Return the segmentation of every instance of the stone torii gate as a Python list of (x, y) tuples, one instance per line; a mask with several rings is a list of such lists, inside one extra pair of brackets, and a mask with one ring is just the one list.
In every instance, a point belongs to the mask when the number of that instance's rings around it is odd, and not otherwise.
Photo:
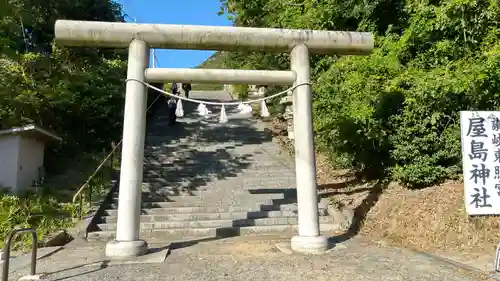
[[(152, 82), (174, 81), (208, 83), (275, 84), (299, 84), (310, 83), (310, 54), (368, 55), (374, 47), (374, 39), (372, 33), (237, 27), (123, 23), (59, 20), (55, 24), (55, 35), (56, 43), (63, 46), (114, 48), (129, 48), (125, 104), (116, 239), (106, 245), (106, 255), (112, 257), (131, 257), (146, 254), (149, 246), (139, 236), (145, 131), (147, 90), (146, 85), (137, 81)], [(304, 84), (294, 89), (293, 102), (295, 141), (295, 160), (298, 208), (298, 235), (291, 239), (291, 247), (294, 251), (308, 253), (320, 253), (328, 248), (327, 238), (320, 235), (318, 207), (314, 141), (312, 117), (312, 94), (311, 85)], [(200, 69), (172, 69), (148, 68), (150, 48), (234, 51), (291, 52), (291, 71), (234, 70)]]

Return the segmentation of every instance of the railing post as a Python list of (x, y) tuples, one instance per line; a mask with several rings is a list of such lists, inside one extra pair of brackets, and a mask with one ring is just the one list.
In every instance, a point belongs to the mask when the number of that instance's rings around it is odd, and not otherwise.
[[(101, 179), (101, 184), (104, 183), (105, 177), (105, 170), (106, 172), (105, 166), (103, 170), (102, 170), (100, 175)], [(106, 156), (106, 150), (107, 149), (103, 148), (103, 154), (105, 158)]]
[(88, 189), (88, 205), (90, 209), (92, 206), (92, 201), (93, 187), (95, 180), (93, 179), (89, 182)]
[(83, 194), (80, 194), (79, 197), (79, 202), (78, 213), (79, 211), (78, 215), (80, 220), (82, 220), (83, 214)]
[(5, 258), (3, 265), (3, 270), (2, 281), (8, 281), (9, 270), (10, 262), (10, 255), (11, 245), (12, 241), (16, 234), (22, 234), (20, 233), (30, 232), (32, 235), (32, 250), (30, 270), (30, 275), (33, 276), (36, 274), (37, 247), (38, 241), (36, 230), (32, 228), (23, 228), (21, 229), (16, 229), (11, 231), (7, 236), (4, 248)]
[(110, 167), (109, 172), (110, 170), (110, 176), (113, 181), (114, 177), (114, 169), (115, 153), (118, 153), (115, 150), (115, 148), (116, 146), (114, 141), (112, 141), (111, 144), (111, 150), (114, 151), (111, 155), (110, 158)]

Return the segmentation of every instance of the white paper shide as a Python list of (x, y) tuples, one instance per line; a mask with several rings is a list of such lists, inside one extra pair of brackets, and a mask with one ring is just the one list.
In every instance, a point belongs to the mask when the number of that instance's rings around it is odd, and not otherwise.
[(460, 111), (461, 136), (464, 184), (464, 195), (466, 210), (469, 215), (479, 215), (500, 214), (500, 112), (496, 111)]

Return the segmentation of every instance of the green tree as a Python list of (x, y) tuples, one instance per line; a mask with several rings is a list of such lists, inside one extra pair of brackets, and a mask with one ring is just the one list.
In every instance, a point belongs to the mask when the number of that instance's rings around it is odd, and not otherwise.
[[(222, 0), (222, 12), (230, 16), (235, 25), (268, 27), (365, 31), (373, 32), (376, 37), (376, 47), (372, 55), (363, 57), (345, 56), (324, 56), (312, 58), (314, 86), (314, 111), (316, 136), (319, 149), (330, 155), (332, 160), (339, 166), (356, 168), (380, 176), (385, 174), (412, 187), (426, 186), (450, 178), (456, 177), (461, 170), (461, 157), (458, 115), (460, 110), (498, 110), (499, 74), (498, 67), (500, 4), (494, 0), (465, 0), (443, 1), (428, 0), (326, 1), (321, 0), (287, 1), (270, 0), (265, 2), (242, 0)], [(232, 67), (240, 67), (285, 69), (289, 66), (287, 56), (282, 55), (234, 53), (226, 56)]]
[(0, 23), (0, 38), (3, 48), (0, 63), (0, 115), (2, 128), (17, 126), (32, 122), (53, 130), (62, 136), (65, 142), (61, 152), (71, 154), (89, 149), (100, 149), (119, 137), (122, 120), (125, 67), (124, 53), (111, 50), (76, 48), (69, 49), (61, 48), (53, 44), (55, 20), (60, 19), (114, 21), (123, 21), (121, 6), (113, 1), (97, 1), (87, 0), (67, 1), (63, 0), (53, 1), (33, 0), (27, 1), (9, 0), (4, 4), (9, 8), (1, 11), (6, 12)]
[[(121, 6), (113, 1), (69, 0), (3, 0), (0, 4), (0, 101), (0, 129), (34, 123), (54, 131), (64, 139), (64, 144), (52, 147), (45, 154), (46, 171), (50, 173), (65, 171), (68, 161), (78, 162), (83, 154), (89, 154), (109, 147), (111, 141), (120, 138), (123, 117), (125, 64), (125, 52), (114, 50), (75, 48), (62, 48), (53, 43), (55, 20), (61, 19), (111, 21), (123, 21)], [(40, 194), (28, 194), (17, 196), (7, 195), (0, 189), (0, 242), (9, 231), (17, 227), (36, 227), (40, 238), (52, 231), (61, 229), (71, 224), (71, 216), (74, 211), (74, 206), (53, 198), (55, 192), (70, 191), (77, 187), (66, 184), (55, 188), (39, 189)]]

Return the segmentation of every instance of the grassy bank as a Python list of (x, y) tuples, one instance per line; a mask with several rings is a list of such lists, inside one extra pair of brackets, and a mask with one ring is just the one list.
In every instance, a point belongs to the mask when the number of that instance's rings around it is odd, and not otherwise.
[[(67, 161), (65, 171), (57, 175), (49, 176), (42, 186), (16, 195), (9, 194), (5, 188), (0, 194), (0, 247), (3, 246), (6, 237), (12, 229), (32, 227), (36, 228), (39, 240), (44, 240), (48, 235), (57, 231), (67, 229), (74, 226), (73, 218), (77, 218), (80, 205), (78, 200), (73, 204), (72, 199), (77, 191), (103, 160), (105, 153), (87, 153)], [(98, 201), (110, 188), (112, 172), (110, 166), (105, 166), (90, 183), (83, 193), (83, 213), (88, 206), (88, 193), (92, 188), (92, 202)], [(20, 235), (15, 240), (14, 249), (26, 249), (32, 244), (29, 235)], [(115, 161), (114, 171), (117, 167), (117, 161)]]

